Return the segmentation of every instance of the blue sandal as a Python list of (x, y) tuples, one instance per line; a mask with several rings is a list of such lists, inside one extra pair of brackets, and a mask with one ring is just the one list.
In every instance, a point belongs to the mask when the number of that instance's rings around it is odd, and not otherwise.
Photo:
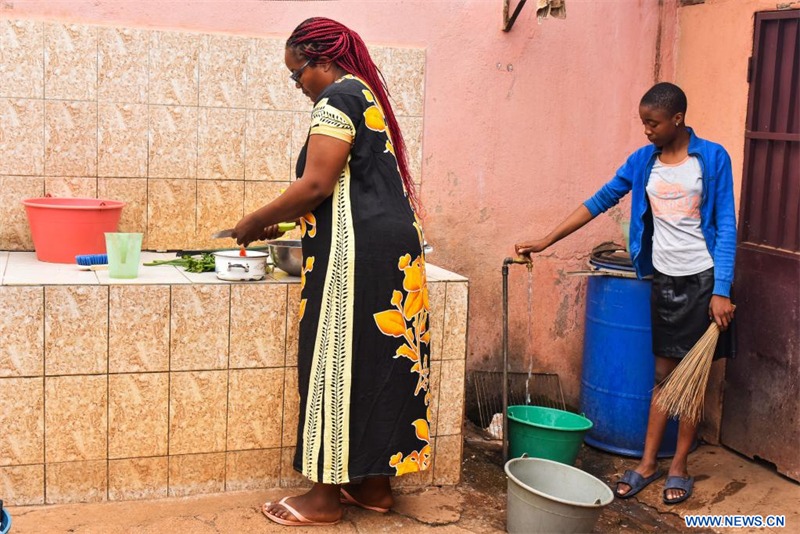
[[(652, 482), (658, 479), (663, 475), (662, 471), (658, 470), (650, 476), (645, 478), (640, 474), (632, 470), (626, 470), (617, 483), (617, 487), (615, 492), (615, 496), (622, 499), (630, 498), (639, 492)], [(629, 491), (623, 494), (619, 493), (619, 484), (625, 484), (630, 487)]]
[[(692, 477), (668, 476), (665, 483), (663, 494), (663, 502), (670, 505), (677, 504), (686, 500), (692, 495), (694, 478)], [(672, 489), (673, 490), (683, 490), (684, 494), (679, 497), (672, 499), (667, 499), (667, 491)]]

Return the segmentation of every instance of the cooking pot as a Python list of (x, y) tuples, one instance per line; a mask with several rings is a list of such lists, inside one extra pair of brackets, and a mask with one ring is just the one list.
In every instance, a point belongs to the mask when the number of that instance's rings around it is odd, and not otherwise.
[(267, 272), (267, 268), (266, 259), (268, 254), (264, 252), (247, 250), (245, 256), (240, 256), (240, 250), (226, 250), (213, 253), (215, 260), (215, 268), (216, 276), (220, 279), (228, 281), (251, 281), (260, 280), (264, 278)]

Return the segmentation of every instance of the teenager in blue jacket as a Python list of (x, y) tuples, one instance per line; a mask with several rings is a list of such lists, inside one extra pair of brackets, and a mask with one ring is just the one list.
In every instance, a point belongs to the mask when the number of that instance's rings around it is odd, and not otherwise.
[[(640, 101), (639, 112), (649, 144), (635, 151), (618, 170), (615, 176), (545, 237), (515, 245), (516, 254), (530, 258), (531, 253), (539, 252), (582, 227), (595, 217), (618, 203), (628, 192), (632, 193), (629, 244), (631, 259), (639, 278), (652, 275), (651, 310), (653, 349), (656, 360), (656, 385), (666, 377), (701, 337), (713, 319), (724, 332), (733, 319), (734, 309), (730, 299), (736, 248), (736, 222), (730, 157), (721, 145), (700, 138), (685, 123), (687, 101), (684, 92), (673, 83), (658, 83), (647, 92)], [(651, 404), (642, 460), (635, 469), (626, 471), (617, 484), (617, 497), (629, 498), (662, 475), (658, 468), (657, 455), (668, 419), (666, 414)], [(671, 463), (664, 489), (664, 503), (673, 504), (686, 500), (692, 493), (694, 479), (688, 475), (687, 458), (695, 437), (696, 425), (680, 420), (676, 451)]]

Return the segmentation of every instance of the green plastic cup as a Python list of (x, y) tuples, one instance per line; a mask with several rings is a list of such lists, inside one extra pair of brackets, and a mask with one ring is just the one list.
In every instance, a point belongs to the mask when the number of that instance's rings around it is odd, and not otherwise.
[(137, 278), (140, 261), (140, 256), (143, 233), (116, 233), (105, 233), (106, 251), (108, 258), (108, 269), (110, 278), (125, 279), (130, 279)]

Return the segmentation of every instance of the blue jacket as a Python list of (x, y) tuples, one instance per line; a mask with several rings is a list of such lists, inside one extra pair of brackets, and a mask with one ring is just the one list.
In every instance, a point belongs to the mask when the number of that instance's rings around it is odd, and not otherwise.
[[(702, 171), (703, 189), (701, 199), (701, 230), (710, 254), (714, 262), (714, 294), (729, 297), (733, 279), (736, 248), (736, 227), (733, 182), (730, 157), (721, 145), (697, 137), (692, 129), (688, 128), (690, 135), (688, 154), (698, 158)], [(656, 158), (660, 151), (655, 145), (650, 144), (635, 151), (617, 171), (615, 176), (590, 198), (584, 204), (594, 217), (616, 205), (628, 192), (632, 191), (629, 243), (631, 257), (639, 279), (654, 272), (652, 260), (653, 219), (645, 189)]]

